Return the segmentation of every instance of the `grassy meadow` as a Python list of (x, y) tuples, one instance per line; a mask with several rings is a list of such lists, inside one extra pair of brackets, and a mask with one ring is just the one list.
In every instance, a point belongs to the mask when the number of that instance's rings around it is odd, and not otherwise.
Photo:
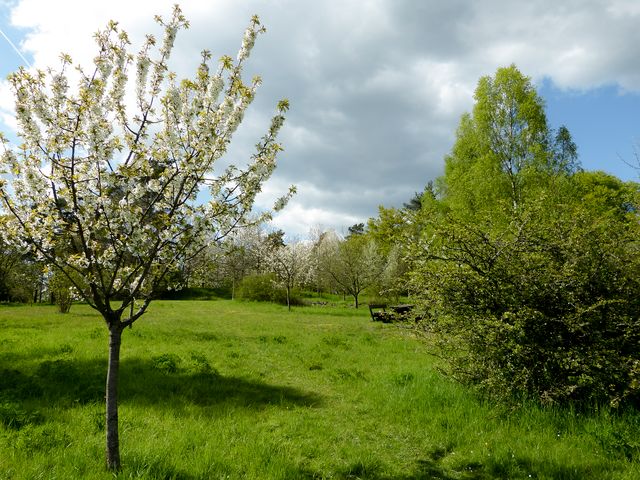
[[(221, 301), (157, 301), (145, 317), (123, 335), (120, 393), (120, 434), (123, 469), (116, 478), (177, 479), (531, 479), (640, 479), (640, 413), (600, 409), (588, 414), (529, 406), (514, 410), (486, 403), (437, 372), (427, 345), (399, 327), (371, 322), (366, 307), (358, 309), (336, 306), (294, 308), (291, 312), (278, 305)], [(0, 306), (0, 479), (102, 479), (115, 478), (104, 470), (104, 381), (106, 373), (107, 331), (97, 314), (85, 305), (74, 305), (66, 316), (50, 306)]]

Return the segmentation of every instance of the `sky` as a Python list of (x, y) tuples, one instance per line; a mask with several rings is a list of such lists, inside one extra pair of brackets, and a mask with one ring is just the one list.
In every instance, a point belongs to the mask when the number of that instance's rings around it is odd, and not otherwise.
[[(638, 172), (629, 166), (640, 147), (640, 0), (313, 0), (184, 0), (180, 4), (192, 27), (178, 35), (171, 64), (179, 78), (192, 76), (203, 49), (211, 50), (215, 59), (225, 54), (235, 55), (252, 14), (258, 14), (268, 33), (259, 37), (245, 71), (247, 80), (259, 73), (264, 82), (233, 141), (226, 161), (240, 165), (252, 154), (254, 144), (265, 132), (279, 99), (288, 98), (292, 106), (279, 139), (284, 147), (276, 171), (257, 200), (257, 207), (264, 210), (293, 183), (299, 192), (274, 219), (272, 228), (283, 228), (289, 237), (305, 237), (312, 227), (342, 231), (377, 214), (378, 206), (399, 207), (443, 171), (445, 155), (451, 150), (460, 116), (473, 108), (473, 93), (479, 78), (513, 63), (534, 83), (545, 102), (550, 127), (567, 126), (574, 137), (584, 169), (606, 171), (626, 180), (638, 180)], [(96, 51), (91, 35), (113, 18), (129, 33), (135, 53), (147, 33), (161, 34), (153, 15), (169, 16), (174, 0), (132, 1), (55, 0), (0, 0), (0, 78), (22, 65), (40, 69), (57, 68), (61, 51), (70, 54), (76, 64), (88, 66)], [(14, 128), (12, 96), (5, 80), (0, 80), (0, 129), (10, 135)]]

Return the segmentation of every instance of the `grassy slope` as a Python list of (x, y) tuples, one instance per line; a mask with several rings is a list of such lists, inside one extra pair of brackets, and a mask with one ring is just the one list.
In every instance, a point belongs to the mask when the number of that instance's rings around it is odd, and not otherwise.
[[(148, 315), (123, 337), (121, 384), (121, 450), (124, 466), (119, 478), (207, 479), (212, 478), (266, 478), (489, 479), (493, 478), (604, 479), (640, 479), (640, 415), (632, 413), (617, 417), (604, 410), (587, 417), (533, 407), (510, 413), (482, 403), (463, 388), (437, 375), (423, 345), (396, 327), (370, 322), (366, 309), (322, 308), (286, 309), (280, 306), (231, 302), (163, 301), (153, 305)], [(103, 470), (103, 388), (106, 365), (107, 334), (99, 318), (86, 306), (75, 305), (69, 315), (58, 315), (52, 307), (0, 307), (0, 478), (113, 478)]]

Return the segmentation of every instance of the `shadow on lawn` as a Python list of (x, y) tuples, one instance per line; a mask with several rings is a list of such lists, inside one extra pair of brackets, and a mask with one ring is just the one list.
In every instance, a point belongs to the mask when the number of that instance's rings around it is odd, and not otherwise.
[[(213, 371), (195, 371), (187, 369), (166, 370), (158, 367), (158, 361), (135, 358), (123, 360), (121, 364), (119, 393), (121, 404), (131, 403), (161, 407), (179, 403), (186, 403), (201, 406), (211, 406), (226, 404), (248, 408), (261, 408), (268, 405), (297, 406), (315, 407), (321, 405), (323, 399), (315, 393), (302, 391), (293, 387), (272, 385), (248, 379), (222, 376)], [(63, 407), (104, 401), (106, 363), (101, 361), (80, 361), (68, 359), (40, 361), (33, 374), (29, 374), (0, 365), (0, 405), (20, 404), (23, 411), (28, 404), (34, 410), (45, 409), (52, 406)], [(12, 427), (11, 419), (4, 418), (0, 407), (0, 422)], [(13, 427), (19, 427), (20, 421), (14, 418)]]
[[(517, 465), (511, 465), (492, 462), (485, 464), (476, 462), (460, 463), (453, 468), (442, 465), (439, 459), (430, 457), (416, 463), (411, 471), (397, 475), (389, 475), (382, 473), (382, 466), (376, 463), (369, 465), (357, 462), (347, 468), (333, 473), (330, 477), (342, 480), (355, 479), (380, 480), (506, 480), (517, 478), (549, 478), (571, 480), (600, 480), (604, 478), (609, 478), (611, 473), (603, 463), (594, 462), (577, 468), (557, 463), (541, 462), (536, 462), (529, 460), (516, 460)], [(294, 478), (312, 479), (327, 478), (322, 472), (312, 471), (302, 468)]]

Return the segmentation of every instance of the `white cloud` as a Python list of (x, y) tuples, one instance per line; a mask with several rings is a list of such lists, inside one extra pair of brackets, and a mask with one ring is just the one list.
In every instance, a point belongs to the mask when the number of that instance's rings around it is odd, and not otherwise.
[(305, 238), (313, 228), (332, 229), (340, 232), (346, 228), (345, 226), (350, 226), (361, 221), (360, 217), (348, 214), (343, 211), (319, 208), (307, 207), (293, 200), (289, 206), (284, 210), (275, 216), (272, 223), (275, 227), (284, 230), (292, 238)]
[[(58, 2), (51, 2), (44, 0), (20, 0), (12, 11), (11, 20), (14, 26), (31, 29), (21, 44), (23, 50), (33, 55), (35, 67), (43, 68), (51, 66), (57, 63), (60, 52), (70, 53), (76, 61), (84, 64), (93, 58), (95, 50), (93, 35), (98, 29), (103, 29), (108, 21), (112, 19), (118, 21), (131, 35), (133, 41), (140, 41), (144, 32), (153, 25), (153, 15), (147, 3), (116, 0), (108, 2), (88, 2), (80, 0), (66, 0)], [(154, 4), (155, 13), (170, 12), (172, 1), (158, 0)]]
[(640, 4), (635, 0), (612, 0), (606, 10), (616, 17), (640, 16)]
[[(529, 2), (441, 0), (288, 0), (208, 1), (188, 0), (180, 3), (192, 27), (178, 37), (173, 64), (179, 75), (189, 75), (204, 48), (210, 49), (215, 57), (236, 51), (243, 31), (252, 13), (259, 13), (269, 32), (258, 40), (246, 74), (260, 73), (265, 81), (233, 144), (228, 161), (239, 164), (251, 154), (256, 140), (264, 133), (276, 102), (287, 96), (293, 105), (281, 136), (285, 147), (273, 180), (266, 186), (260, 201), (280, 195), (291, 182), (299, 185), (299, 195), (277, 218), (278, 225), (303, 233), (316, 223), (345, 227), (376, 213), (377, 205), (400, 205), (442, 171), (442, 157), (449, 150), (460, 114), (471, 109), (473, 92), (479, 76), (491, 74), (499, 67), (514, 63), (535, 80), (549, 79), (559, 88), (582, 91), (604, 85), (616, 85), (625, 91), (640, 92), (640, 64), (635, 46), (640, 44), (640, 3), (636, 0), (566, 0), (533, 0)], [(169, 14), (175, 0), (90, 2), (75, 0), (16, 0), (11, 18), (14, 24), (29, 31), (20, 44), (40, 68), (57, 65), (59, 51), (67, 51), (78, 61), (89, 62), (93, 55), (92, 33), (114, 18), (130, 33), (135, 52), (145, 32), (161, 33), (153, 21), (153, 14)], [(0, 100), (6, 125), (9, 102), (5, 84), (0, 84)]]

